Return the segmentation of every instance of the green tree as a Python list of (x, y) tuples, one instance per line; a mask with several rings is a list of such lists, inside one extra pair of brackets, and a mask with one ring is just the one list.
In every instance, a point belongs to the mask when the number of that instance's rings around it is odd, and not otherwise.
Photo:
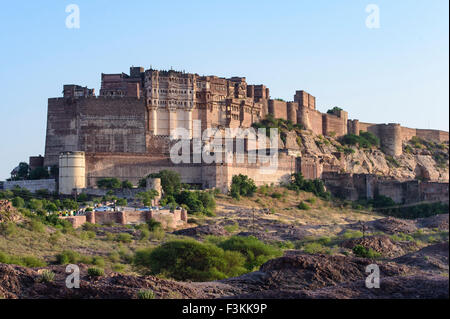
[(125, 189), (131, 189), (133, 188), (133, 184), (130, 181), (126, 180), (122, 182), (122, 188)]
[(49, 178), (50, 174), (49, 176), (48, 170), (42, 167), (37, 167), (29, 173), (29, 179), (34, 180), (45, 179)]
[(259, 240), (253, 236), (246, 237), (238, 236), (234, 236), (222, 242), (217, 245), (226, 251), (234, 251), (238, 252), (243, 255), (246, 259), (245, 266), (249, 272), (260, 266), (268, 260), (282, 255), (282, 251), (277, 248), (264, 243)]
[(79, 207), (77, 202), (73, 200), (69, 199), (64, 199), (62, 203), (63, 208), (71, 210), (77, 210), (78, 208)]
[(242, 174), (237, 175), (233, 176), (232, 181), (230, 193), (233, 198), (239, 199), (241, 195), (244, 196), (253, 196), (254, 192), (258, 189), (257, 188), (253, 180), (247, 176)]
[(139, 266), (148, 267), (152, 274), (161, 274), (179, 280), (207, 281), (228, 278), (226, 277), (237, 276), (247, 272), (243, 266), (245, 259), (239, 252), (226, 252), (222, 249), (212, 244), (206, 243), (201, 243), (191, 239), (186, 240), (177, 240), (165, 243), (154, 249), (146, 249), (137, 251), (135, 255), (135, 264)]
[(28, 164), (24, 162), (20, 162), (19, 165), (17, 174), (17, 178), (20, 179), (24, 179), (28, 178), (29, 170), (29, 166)]
[(181, 181), (180, 174), (174, 171), (168, 170), (163, 170), (156, 174), (150, 174), (149, 177), (156, 178), (160, 178), (161, 180), (161, 186), (164, 192), (164, 195), (175, 195), (179, 193), (181, 188)]
[(122, 184), (119, 179), (115, 178), (102, 178), (104, 179), (99, 179), (97, 182), (97, 186), (102, 189), (117, 189), (121, 188)]

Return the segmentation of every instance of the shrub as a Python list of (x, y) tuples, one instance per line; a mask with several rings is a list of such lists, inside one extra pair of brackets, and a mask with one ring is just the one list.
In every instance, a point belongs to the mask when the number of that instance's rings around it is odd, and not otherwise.
[(383, 214), (396, 217), (403, 218), (412, 219), (428, 217), (440, 214), (448, 214), (449, 210), (449, 206), (448, 203), (427, 203), (425, 204), (421, 204), (413, 206), (384, 209), (382, 210)]
[(165, 195), (173, 195), (178, 194), (181, 188), (181, 181), (180, 174), (174, 171), (168, 170), (163, 170), (158, 173), (154, 174), (150, 174), (148, 177), (156, 178), (160, 178), (161, 180), (161, 186), (163, 190)]
[(65, 250), (59, 254), (56, 255), (56, 259), (58, 264), (63, 264), (61, 265), (68, 264), (73, 264), (77, 262), (80, 258), (80, 254), (74, 251), (70, 250)]
[(9, 255), (0, 251), (0, 263), (9, 264), (13, 264), (22, 266), (27, 267), (43, 267), (47, 265), (44, 261), (33, 256), (23, 256), (21, 257)]
[(354, 254), (359, 257), (374, 259), (378, 258), (382, 255), (370, 248), (367, 248), (361, 245), (357, 245), (352, 248)]
[(331, 109), (327, 110), (327, 114), (332, 114), (337, 115), (341, 112), (339, 111), (343, 111), (343, 109), (339, 107), (336, 106)]
[(121, 187), (124, 189), (132, 189), (133, 187), (133, 185), (130, 181), (126, 180), (122, 182)]
[(239, 229), (239, 224), (235, 222), (231, 225), (224, 226), (224, 228), (227, 232), (232, 233), (237, 232)]
[(155, 197), (159, 195), (159, 193), (155, 190), (149, 190), (151, 191), (141, 192), (136, 195), (137, 200), (138, 199), (141, 200), (145, 207), (146, 206), (150, 206), (152, 201)]
[(88, 275), (92, 277), (96, 277), (103, 276), (104, 274), (104, 270), (100, 268), (96, 267), (89, 267), (87, 273), (88, 271)]
[(53, 245), (54, 245), (58, 242), (59, 242), (62, 237), (62, 233), (58, 230), (56, 231), (50, 235), (49, 240), (49, 242)]
[(117, 189), (121, 188), (122, 185), (119, 179), (115, 178), (102, 178), (104, 179), (99, 179), (96, 184), (97, 184), (98, 187), (102, 189)]
[(246, 197), (252, 196), (257, 189), (256, 185), (252, 179), (245, 175), (240, 174), (232, 177), (231, 191), (230, 192), (231, 196), (236, 199), (240, 199), (240, 196), (248, 196)]
[(115, 263), (117, 264), (112, 265), (112, 270), (116, 272), (120, 272), (124, 271), (126, 266), (125, 265), (120, 263)]
[(94, 256), (92, 259), (92, 264), (100, 267), (104, 267), (105, 265), (105, 261), (103, 257), (98, 256)]
[(226, 251), (234, 251), (238, 252), (243, 255), (246, 259), (245, 263), (245, 267), (250, 271), (260, 266), (268, 260), (282, 255), (281, 250), (272, 246), (265, 244), (253, 236), (245, 237), (238, 236), (234, 236), (220, 243), (218, 246)]
[(96, 231), (97, 227), (98, 227), (98, 225), (88, 222), (87, 222), (82, 225), (82, 229), (86, 231)]
[(321, 243), (317, 242), (310, 242), (312, 243), (307, 243), (303, 248), (303, 249), (306, 253), (313, 254), (324, 253), (326, 249)]
[(149, 238), (150, 232), (148, 229), (141, 229), (139, 237), (140, 240), (145, 240)]
[(154, 240), (162, 240), (165, 236), (165, 232), (163, 228), (161, 227), (159, 227), (149, 233), (149, 239)]
[(44, 269), (46, 270), (43, 270), (39, 279), (39, 281), (44, 283), (53, 282), (55, 277), (55, 273), (50, 270)]
[(152, 274), (161, 274), (179, 280), (207, 281), (226, 278), (230, 276), (239, 276), (247, 271), (241, 266), (244, 262), (244, 257), (238, 253), (234, 252), (226, 252), (222, 249), (214, 245), (206, 243), (201, 243), (191, 239), (185, 240), (176, 240), (165, 243), (156, 248), (137, 251), (135, 255), (135, 264), (139, 266), (148, 267)]
[(80, 232), (80, 239), (85, 240), (94, 239), (96, 237), (96, 233), (92, 231), (84, 231)]
[(366, 148), (379, 147), (380, 143), (380, 141), (378, 137), (377, 137), (373, 134), (369, 132), (366, 132), (360, 131), (360, 135), (350, 134), (348, 134), (339, 138), (340, 143), (344, 145), (348, 145), (357, 146), (364, 148)]
[(303, 190), (304, 191), (313, 193), (315, 195), (324, 199), (330, 199), (330, 193), (325, 191), (325, 187), (323, 181), (318, 179), (312, 180), (308, 180), (304, 178), (301, 172), (292, 174), (292, 180), (287, 187), (292, 190), (297, 191)]
[(111, 262), (118, 262), (120, 261), (120, 257), (119, 253), (115, 252), (111, 252), (110, 254), (109, 252), (108, 258), (109, 258)]
[(127, 206), (128, 204), (127, 200), (125, 198), (121, 198), (117, 200), (116, 203), (117, 206)]
[(306, 203), (302, 201), (302, 203), (301, 201), (297, 207), (298, 209), (303, 210), (309, 210), (310, 208)]
[(271, 197), (277, 199), (279, 199), (283, 197), (283, 194), (278, 192), (275, 192), (271, 194)]
[(369, 201), (369, 205), (370, 204), (375, 208), (383, 208), (387, 207), (396, 206), (397, 205), (392, 198), (382, 195), (375, 195), (373, 199)]
[(346, 230), (344, 234), (341, 236), (345, 239), (361, 238), (363, 235), (364, 234), (360, 231), (354, 230)]
[(20, 208), (25, 206), (25, 202), (24, 199), (18, 196), (17, 196), (12, 199), (12, 205), (17, 208)]
[(2, 222), (4, 223), (0, 223), (0, 234), (5, 235), (3, 236), (10, 237), (14, 236), (18, 233), (18, 229), (15, 223), (11, 222)]
[(115, 240), (119, 242), (125, 243), (129, 243), (131, 242), (133, 238), (132, 235), (131, 235), (127, 233), (120, 233), (116, 235)]
[(140, 290), (137, 294), (138, 299), (155, 299), (155, 295), (153, 291), (151, 290)]
[(147, 221), (148, 229), (151, 231), (153, 231), (158, 228), (162, 228), (162, 226), (160, 222), (154, 220), (154, 219), (150, 219)]
[(210, 216), (214, 216), (214, 212), (216, 204), (214, 197), (211, 193), (207, 192), (195, 191), (196, 192), (190, 191), (184, 191), (176, 196), (176, 202), (180, 204), (185, 206), (190, 214), (198, 213), (203, 214)]

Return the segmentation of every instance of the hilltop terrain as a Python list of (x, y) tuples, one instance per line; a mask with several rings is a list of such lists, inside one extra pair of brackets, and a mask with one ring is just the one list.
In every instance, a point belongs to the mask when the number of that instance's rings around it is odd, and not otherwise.
[[(59, 226), (43, 225), (17, 211), (22, 221), (2, 223), (0, 238), (0, 294), (3, 298), (258, 298), (448, 298), (448, 214), (409, 220), (384, 216), (369, 209), (353, 208), (347, 202), (326, 200), (304, 191), (296, 192), (284, 188), (268, 187), (259, 189), (253, 197), (242, 197), (239, 201), (226, 195), (216, 195), (217, 206), (215, 216), (193, 215), (183, 229), (149, 230), (141, 225), (89, 225), (77, 230)], [(217, 280), (173, 280), (169, 274), (151, 275), (143, 265), (136, 262), (136, 258), (145, 258), (145, 250), (177, 239), (187, 241), (191, 238), (197, 243), (226, 247), (221, 243), (230, 238), (248, 238), (253, 236), (272, 249), (273, 256), (241, 275)], [(65, 288), (65, 263), (75, 263), (81, 267), (81, 282), (79, 290)], [(374, 263), (380, 266), (381, 286), (378, 290), (365, 288), (366, 266)], [(92, 268), (102, 270), (95, 273)]]

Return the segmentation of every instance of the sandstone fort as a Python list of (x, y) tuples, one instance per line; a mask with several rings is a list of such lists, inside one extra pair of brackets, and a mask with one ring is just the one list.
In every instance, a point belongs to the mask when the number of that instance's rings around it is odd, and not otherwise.
[[(245, 77), (222, 78), (175, 71), (145, 70), (141, 67), (131, 67), (129, 73), (101, 74), (101, 87), (98, 97), (92, 89), (76, 85), (64, 85), (63, 97), (49, 98), (45, 152), (45, 157), (30, 159), (45, 167), (59, 167), (59, 191), (63, 194), (70, 194), (74, 191), (95, 187), (97, 180), (108, 177), (114, 177), (130, 181), (136, 185), (141, 178), (164, 169), (176, 170), (181, 176), (183, 183), (194, 184), (203, 188), (217, 188), (226, 192), (234, 175), (244, 174), (254, 179), (257, 185), (278, 183), (289, 180), (291, 174), (300, 171), (307, 178), (323, 178), (331, 189), (345, 189), (347, 198), (356, 198), (362, 194), (369, 195), (384, 182), (379, 179), (384, 175), (395, 175), (376, 163), (377, 153), (368, 159), (366, 167), (359, 169), (354, 164), (361, 160), (349, 159), (335, 151), (314, 152), (315, 145), (307, 146), (311, 138), (331, 136), (336, 139), (350, 133), (358, 135), (362, 132), (370, 132), (379, 138), (381, 151), (389, 158), (400, 158), (403, 154), (404, 143), (416, 137), (437, 143), (448, 143), (449, 133), (445, 131), (407, 128), (395, 123), (379, 124), (362, 122), (357, 119), (349, 119), (349, 114), (340, 108), (324, 113), (318, 112), (316, 97), (302, 90), (296, 91), (291, 102), (271, 98), (269, 88), (264, 85), (247, 84)], [(303, 129), (302, 141), (295, 132), (288, 132), (283, 140), (279, 140), (277, 171), (272, 174), (260, 174), (261, 163), (247, 161), (247, 144), (243, 162), (219, 163), (188, 163), (174, 164), (169, 157), (170, 148), (175, 142), (171, 137), (171, 132), (177, 128), (185, 128), (192, 139), (193, 123), (201, 123), (201, 129), (247, 128), (271, 115), (275, 119), (283, 119)], [(448, 172), (428, 170), (425, 158), (421, 157), (414, 166), (389, 181), (387, 188), (391, 189), (394, 182), (396, 191), (385, 191), (393, 198), (403, 202), (407, 196), (423, 196), (426, 187), (432, 194), (442, 192), (448, 194)], [(404, 182), (413, 183), (414, 192), (405, 190)], [(419, 185), (418, 179), (425, 180), (434, 186)]]

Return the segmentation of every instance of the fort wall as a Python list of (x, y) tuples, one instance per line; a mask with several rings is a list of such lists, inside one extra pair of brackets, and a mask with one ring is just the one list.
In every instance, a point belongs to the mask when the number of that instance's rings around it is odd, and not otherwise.
[(367, 199), (371, 199), (377, 194), (386, 196), (392, 198), (397, 204), (407, 204), (425, 201), (437, 201), (448, 202), (449, 192), (449, 183), (426, 182), (415, 180), (401, 182), (399, 181), (386, 179), (375, 175), (361, 174), (341, 174), (333, 172), (324, 172), (322, 177), (328, 190), (336, 196), (349, 200), (357, 200), (361, 198)]
[(56, 190), (56, 180), (54, 179), (42, 179), (40, 180), (27, 180), (11, 181), (7, 181), (3, 182), (3, 189), (6, 190), (10, 190), (16, 187), (18, 187), (26, 189), (34, 193), (39, 190), (46, 190), (50, 193), (55, 192)]

